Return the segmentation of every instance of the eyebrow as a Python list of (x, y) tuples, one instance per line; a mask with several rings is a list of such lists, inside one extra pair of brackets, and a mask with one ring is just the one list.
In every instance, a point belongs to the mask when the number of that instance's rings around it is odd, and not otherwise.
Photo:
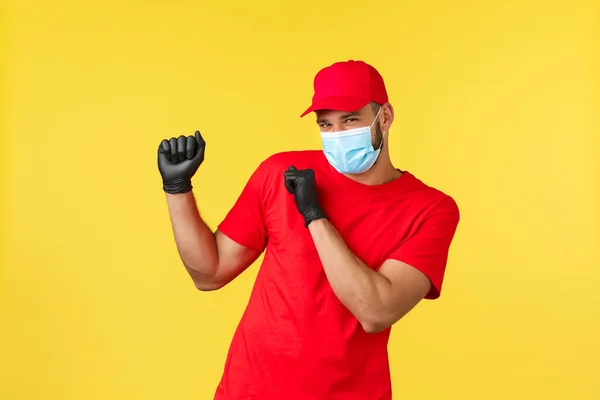
[(356, 111), (340, 116), (340, 119), (346, 119), (353, 116), (358, 116), (361, 114), (357, 111)]
[[(360, 112), (356, 111), (341, 115), (338, 119), (343, 120), (353, 116), (360, 116)], [(318, 120), (317, 118), (317, 123), (324, 123), (328, 122), (328, 119), (324, 118), (319, 118)]]

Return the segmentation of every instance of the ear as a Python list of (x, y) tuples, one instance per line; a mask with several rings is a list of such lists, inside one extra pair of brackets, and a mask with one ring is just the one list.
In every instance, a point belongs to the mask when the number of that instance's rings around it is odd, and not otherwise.
[(393, 107), (390, 103), (386, 103), (382, 106), (381, 113), (381, 127), (384, 132), (388, 132), (394, 120), (394, 111)]

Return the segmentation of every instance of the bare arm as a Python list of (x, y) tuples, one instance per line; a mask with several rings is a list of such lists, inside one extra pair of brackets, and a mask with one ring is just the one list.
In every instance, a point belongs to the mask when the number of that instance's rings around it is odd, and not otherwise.
[(309, 228), (324, 268), (325, 272), (334, 292), (339, 299), (358, 320), (367, 333), (376, 333), (382, 331), (400, 319), (418, 304), (427, 293), (430, 287), (430, 282), (424, 274), (407, 264), (394, 260), (388, 260), (384, 263), (379, 272), (370, 268), (351, 252), (333, 225), (326, 219), (320, 219), (311, 222)]
[(214, 234), (201, 217), (192, 192), (182, 194), (166, 194), (169, 211), (174, 235), (178, 251), (181, 259), (190, 276), (199, 290), (206, 291), (219, 289), (231, 281), (251, 265), (259, 256), (262, 252), (245, 247), (237, 243), (218, 230)]
[(350, 250), (334, 226), (326, 218), (310, 222), (309, 228), (322, 262), (325, 272), (334, 292), (340, 300), (358, 319), (365, 331), (375, 333), (386, 329), (399, 320), (411, 310), (433, 289), (432, 294), (439, 293), (440, 281), (439, 272), (445, 269), (448, 253), (460, 216), (458, 208), (453, 199), (449, 198), (438, 205), (436, 211), (431, 214), (414, 235), (385, 260), (377, 271), (370, 268), (354, 254)]

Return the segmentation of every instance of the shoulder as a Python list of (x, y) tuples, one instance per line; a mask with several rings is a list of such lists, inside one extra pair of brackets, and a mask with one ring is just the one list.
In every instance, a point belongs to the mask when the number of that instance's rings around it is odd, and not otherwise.
[(460, 214), (459, 207), (453, 196), (425, 182), (410, 172), (403, 172), (406, 176), (406, 184), (410, 189), (409, 194), (415, 207), (428, 210), (429, 214), (442, 213), (446, 213), (453, 214), (457, 216)]

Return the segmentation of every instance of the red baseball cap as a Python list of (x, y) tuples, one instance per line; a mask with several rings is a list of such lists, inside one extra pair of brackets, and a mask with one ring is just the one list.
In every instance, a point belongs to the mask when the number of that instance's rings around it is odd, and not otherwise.
[(388, 102), (388, 97), (383, 78), (375, 68), (363, 61), (348, 60), (348, 61), (337, 62), (320, 70), (314, 78), (314, 93), (311, 106), (300, 116), (302, 117), (313, 111), (327, 109), (341, 111), (356, 111), (373, 101), (382, 104)]

